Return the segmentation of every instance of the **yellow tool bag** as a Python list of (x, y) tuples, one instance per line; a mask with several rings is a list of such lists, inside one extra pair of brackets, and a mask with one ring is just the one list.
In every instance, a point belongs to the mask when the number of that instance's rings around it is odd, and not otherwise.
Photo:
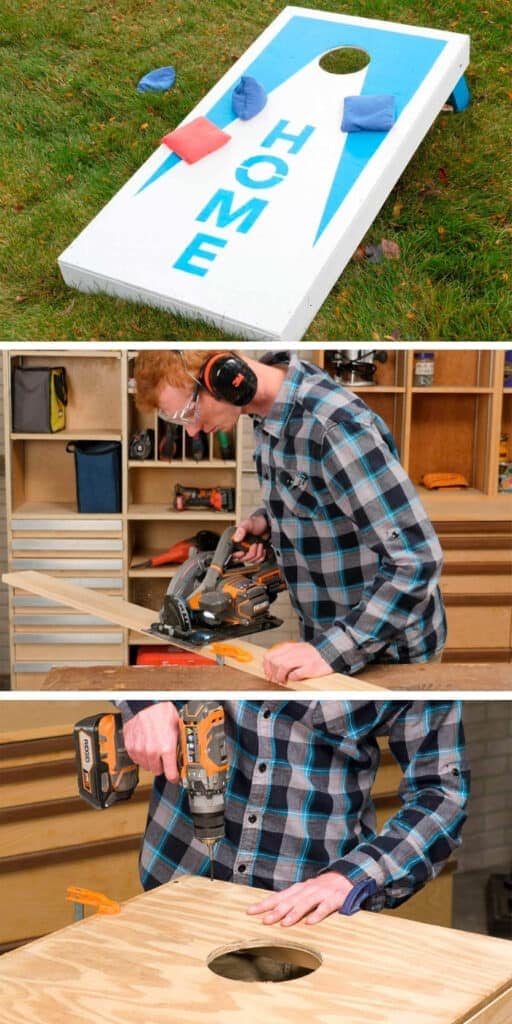
[(12, 428), (14, 433), (53, 433), (66, 429), (66, 409), (68, 398), (66, 371), (64, 367), (25, 367), (21, 363), (13, 367), (12, 386)]

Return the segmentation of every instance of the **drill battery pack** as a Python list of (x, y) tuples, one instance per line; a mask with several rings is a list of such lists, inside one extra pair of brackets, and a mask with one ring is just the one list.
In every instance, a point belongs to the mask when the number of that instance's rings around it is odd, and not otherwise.
[(74, 738), (77, 767), (78, 785), (80, 796), (96, 809), (105, 809), (120, 801), (129, 799), (137, 785), (139, 776), (138, 768), (131, 760), (124, 745), (122, 726), (122, 716), (118, 711), (84, 718), (74, 725)]

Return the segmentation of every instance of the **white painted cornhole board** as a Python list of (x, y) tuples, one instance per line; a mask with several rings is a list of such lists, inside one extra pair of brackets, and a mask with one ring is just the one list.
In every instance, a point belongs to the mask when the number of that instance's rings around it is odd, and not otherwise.
[[(225, 146), (190, 166), (162, 144), (62, 254), (58, 260), (66, 283), (83, 291), (100, 291), (206, 320), (239, 337), (292, 340), (301, 338), (435, 118), (463, 74), (469, 60), (469, 36), (459, 34), (288, 6), (182, 122), (204, 115), (232, 136)], [(390, 132), (342, 133), (340, 128), (345, 95), (371, 94), (395, 95), (397, 119)], [(248, 122), (233, 117), (232, 92), (243, 74), (254, 76), (269, 94), (266, 108)], [(323, 71), (318, 62), (325, 53), (341, 47), (359, 47), (370, 55), (369, 65), (355, 74), (337, 75)]]

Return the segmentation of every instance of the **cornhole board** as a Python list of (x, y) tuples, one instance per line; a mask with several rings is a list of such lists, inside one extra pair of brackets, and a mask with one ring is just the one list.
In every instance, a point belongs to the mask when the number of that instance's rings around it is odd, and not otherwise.
[[(166, 1024), (183, 1020), (190, 1024), (259, 1024), (264, 1019), (279, 1024), (303, 1019), (315, 1024), (335, 1021), (339, 1024), (509, 1024), (512, 1013), (512, 965), (508, 941), (363, 911), (351, 917), (335, 915), (314, 926), (265, 926), (246, 912), (248, 906), (269, 893), (239, 885), (186, 876), (125, 902), (116, 916), (92, 916), (4, 955), (0, 961), (0, 1024), (85, 1024), (93, 1019), (98, 1024)], [(214, 973), (209, 966), (214, 958), (243, 949), (258, 952), (277, 967), (283, 963), (309, 968), (310, 974), (282, 982), (236, 980)]]
[[(155, 611), (120, 598), (105, 595), (81, 586), (35, 571), (22, 571), (2, 574), (2, 581), (12, 587), (47, 598), (61, 604), (102, 618), (106, 621), (141, 634), (148, 641), (148, 631), (156, 618)], [(365, 682), (360, 676), (356, 678), (338, 673), (283, 684), (284, 688), (296, 691), (325, 691), (338, 693), (342, 691), (377, 691), (382, 694), (388, 693), (384, 687)], [(233, 644), (250, 656), (248, 661), (240, 661), (228, 655), (222, 655), (222, 664), (264, 680), (263, 659), (265, 648), (241, 639), (236, 639)], [(216, 657), (211, 644), (195, 648), (199, 655)]]
[[(83, 291), (101, 291), (205, 320), (238, 337), (293, 340), (301, 338), (448, 97), (464, 91), (463, 74), (469, 59), (469, 36), (459, 34), (288, 6), (191, 112), (182, 124), (202, 115), (231, 135), (229, 143), (190, 166), (162, 144), (58, 259), (66, 283)], [(384, 94), (395, 95), (397, 119), (390, 132), (342, 133), (340, 129), (344, 96)], [(269, 94), (266, 108), (248, 122), (236, 119), (232, 111), (232, 93), (243, 74), (256, 78)], [(323, 54), (344, 47), (363, 49), (371, 58), (364, 70), (348, 75), (329, 74), (319, 66)]]

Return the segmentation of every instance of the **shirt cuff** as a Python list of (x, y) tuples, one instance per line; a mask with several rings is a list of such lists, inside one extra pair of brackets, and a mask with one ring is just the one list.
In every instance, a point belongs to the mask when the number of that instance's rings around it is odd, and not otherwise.
[(329, 870), (337, 871), (350, 881), (353, 886), (350, 895), (354, 889), (358, 890), (368, 883), (373, 881), (372, 891), (361, 897), (361, 903), (365, 902), (365, 909), (372, 911), (380, 911), (386, 904), (386, 886), (387, 875), (383, 865), (378, 861), (357, 847), (342, 859), (329, 864)]
[(373, 879), (362, 879), (354, 885), (348, 894), (339, 912), (346, 916), (351, 916), (361, 909), (365, 901), (373, 897), (377, 894), (377, 882)]
[(119, 701), (115, 700), (114, 703), (122, 713), (123, 723), (129, 722), (128, 721), (141, 711), (159, 702), (158, 701), (152, 700), (141, 700)]
[(340, 626), (335, 626), (311, 642), (335, 673), (354, 674), (364, 668), (369, 659), (364, 649), (355, 645), (352, 637)]

